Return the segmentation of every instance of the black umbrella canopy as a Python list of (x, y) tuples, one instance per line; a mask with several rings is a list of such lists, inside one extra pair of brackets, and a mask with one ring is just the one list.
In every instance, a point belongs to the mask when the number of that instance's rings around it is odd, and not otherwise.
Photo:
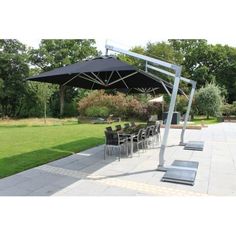
[(29, 78), (27, 80), (57, 84), (83, 88), (86, 89), (115, 89), (123, 91), (127, 90), (135, 92), (150, 91), (156, 90), (159, 93), (166, 93), (165, 86), (171, 91), (173, 86), (169, 83), (161, 79), (157, 78), (126, 63), (121, 61), (115, 57), (109, 56), (103, 56), (69, 65), (62, 67), (46, 72), (40, 74)]

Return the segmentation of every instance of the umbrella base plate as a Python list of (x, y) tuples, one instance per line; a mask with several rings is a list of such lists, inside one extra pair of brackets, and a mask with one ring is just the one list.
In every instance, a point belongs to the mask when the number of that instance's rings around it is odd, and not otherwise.
[(168, 169), (162, 178), (161, 181), (166, 182), (177, 183), (189, 185), (194, 185), (197, 172), (198, 165), (199, 163), (198, 162), (188, 161), (175, 160), (172, 164)]
[(180, 160), (176, 160), (172, 163), (171, 167), (175, 168), (177, 167), (184, 168), (188, 169), (186, 168), (197, 170), (198, 168), (199, 163), (195, 161), (186, 161)]
[(204, 142), (202, 141), (191, 141), (189, 142), (185, 145), (184, 150), (190, 150), (199, 151), (203, 151), (204, 146)]

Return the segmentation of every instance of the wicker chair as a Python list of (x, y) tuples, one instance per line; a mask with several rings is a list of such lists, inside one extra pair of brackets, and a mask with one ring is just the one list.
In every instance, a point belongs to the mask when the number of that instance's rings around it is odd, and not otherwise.
[(140, 143), (142, 146), (143, 151), (144, 149), (144, 141), (143, 137), (144, 129), (140, 129), (138, 132), (137, 136), (133, 138), (133, 142), (136, 143), (137, 149), (137, 150), (140, 156), (139, 149), (140, 151)]
[(106, 127), (106, 129), (108, 132), (112, 132), (112, 130), (113, 132), (112, 127)]
[(148, 148), (148, 144), (150, 136), (150, 127), (145, 128), (147, 129), (143, 129), (142, 137), (144, 144), (144, 148), (148, 149), (146, 148)]
[(106, 156), (108, 150), (108, 154), (111, 150), (111, 155), (114, 149), (118, 149), (119, 153), (118, 158), (119, 162), (120, 160), (122, 148), (126, 149), (127, 157), (128, 155), (128, 142), (127, 138), (122, 137), (118, 132), (111, 132), (105, 131), (105, 139), (104, 154), (104, 158), (105, 160)]
[(122, 130), (122, 129), (121, 125), (116, 125), (115, 128), (116, 126), (116, 131), (118, 131)]
[(130, 124), (129, 123), (125, 123), (124, 125), (124, 129), (130, 128)]
[(135, 127), (136, 125), (134, 121), (131, 122), (131, 127)]

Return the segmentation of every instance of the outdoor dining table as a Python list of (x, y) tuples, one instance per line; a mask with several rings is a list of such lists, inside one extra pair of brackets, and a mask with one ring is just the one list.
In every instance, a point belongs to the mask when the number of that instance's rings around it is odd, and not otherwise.
[(136, 127), (131, 127), (125, 128), (119, 131), (119, 133), (123, 136), (125, 136), (129, 138), (130, 140), (130, 147), (131, 151), (130, 152), (130, 156), (133, 157), (133, 139), (136, 137), (139, 130), (139, 129), (144, 128), (148, 125), (144, 124), (140, 124), (138, 125), (134, 126)]

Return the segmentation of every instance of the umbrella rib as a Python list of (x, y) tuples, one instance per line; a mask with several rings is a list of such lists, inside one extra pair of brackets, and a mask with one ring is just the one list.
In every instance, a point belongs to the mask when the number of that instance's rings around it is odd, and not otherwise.
[(73, 80), (80, 75), (78, 74), (76, 75), (69, 80), (67, 81), (63, 84), (61, 85), (64, 86)]
[(105, 83), (93, 72), (90, 73), (95, 76), (95, 77), (99, 82), (105, 86)]
[(82, 78), (91, 82), (96, 83), (103, 86), (103, 84), (102, 84), (98, 81), (92, 77), (86, 74), (87, 73), (81, 73), (85, 76), (79, 76)]
[(170, 97), (171, 95), (171, 94), (167, 88), (164, 82), (162, 80), (161, 82), (164, 88), (168, 94)]
[(95, 84), (96, 83), (93, 83), (90, 90), (92, 90)]
[(182, 90), (183, 95), (187, 98), (188, 101), (190, 99), (188, 95), (185, 95), (187, 94), (183, 91)]
[(85, 76), (80, 75), (81, 78), (89, 81), (93, 83), (95, 83), (101, 85), (103, 84), (100, 83), (96, 80), (92, 78), (93, 79), (85, 77), (86, 75), (87, 77), (87, 75), (83, 73)]
[(132, 76), (138, 73), (137, 71), (134, 72), (128, 75), (114, 81), (107, 85), (109, 85), (109, 86), (118, 82)]
[[(127, 88), (129, 89), (129, 88), (123, 79), (122, 81)], [(116, 72), (121, 79), (122, 77), (118, 71), (116, 71)]]
[(144, 92), (142, 88), (135, 88), (136, 90), (142, 93)]
[(114, 72), (115, 71), (112, 71), (109, 77), (107, 82), (105, 83), (108, 84), (109, 84), (111, 78)]

